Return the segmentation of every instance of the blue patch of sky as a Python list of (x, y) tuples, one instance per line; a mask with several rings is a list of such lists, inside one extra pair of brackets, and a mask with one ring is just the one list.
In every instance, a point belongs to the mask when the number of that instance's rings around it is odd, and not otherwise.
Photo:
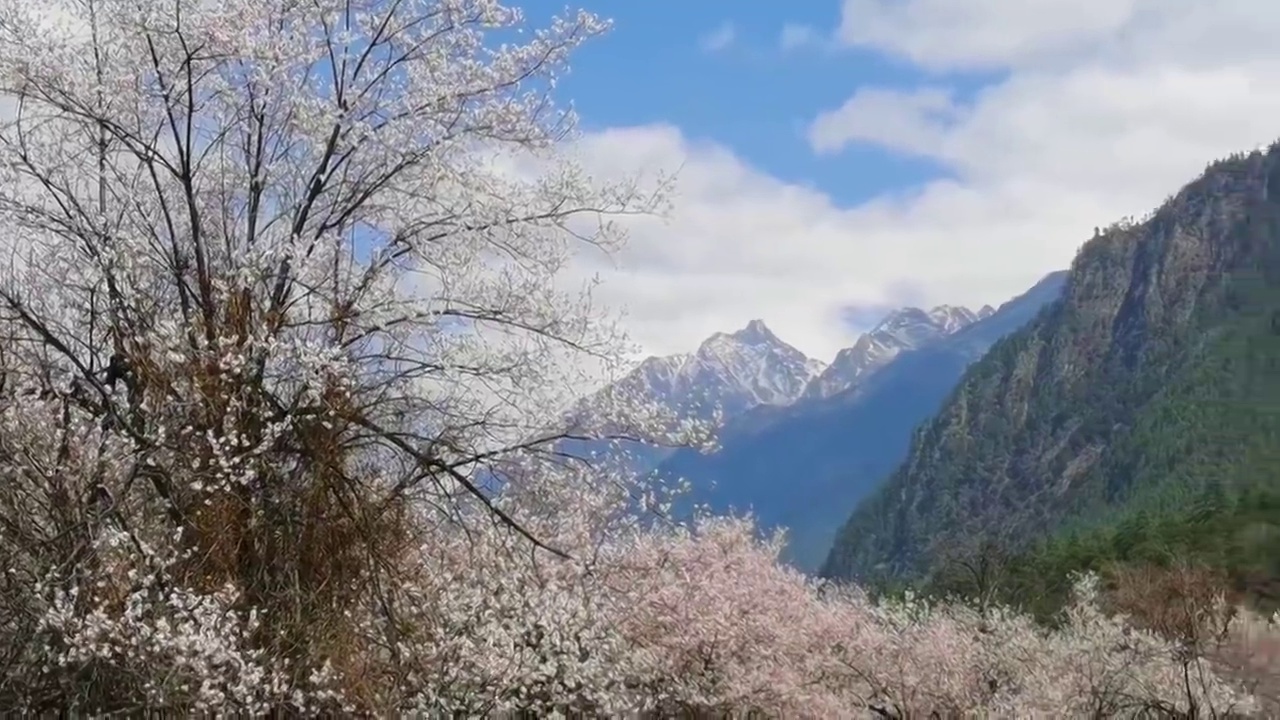
[[(586, 8), (615, 20), (615, 28), (606, 36), (588, 44), (574, 57), (572, 73), (560, 84), (561, 97), (573, 98), (585, 129), (664, 123), (675, 125), (690, 139), (722, 144), (755, 167), (782, 180), (820, 189), (844, 207), (887, 193), (897, 193), (948, 174), (946, 168), (926, 159), (902, 156), (871, 145), (855, 145), (838, 154), (816, 157), (806, 141), (806, 127), (820, 112), (838, 107), (861, 87), (909, 89), (944, 82), (963, 103), (992, 78), (980, 76), (939, 77), (926, 74), (904, 62), (871, 51), (809, 47), (784, 51), (779, 44), (785, 23), (805, 24), (828, 36), (838, 21), (839, 3), (743, 3), (721, 0), (687, 3), (664, 0), (634, 3), (617, 0), (582, 0)], [(720, 50), (710, 51), (699, 41), (727, 23), (733, 25), (734, 40)], [(528, 3), (525, 8), (535, 25), (552, 14), (551, 4)]]

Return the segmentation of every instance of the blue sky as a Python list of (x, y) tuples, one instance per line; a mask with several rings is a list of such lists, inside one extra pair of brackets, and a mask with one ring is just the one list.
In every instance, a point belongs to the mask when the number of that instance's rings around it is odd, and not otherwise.
[[(908, 87), (931, 80), (935, 74), (916, 69), (909, 63), (868, 50), (806, 47), (784, 50), (780, 44), (781, 29), (788, 23), (823, 29), (835, 27), (840, 12), (837, 3), (809, 0), (804, 3), (750, 3), (710, 0), (703, 2), (588, 0), (583, 6), (615, 21), (612, 33), (582, 50), (561, 89), (574, 100), (586, 128), (666, 122), (677, 125), (693, 140), (710, 139), (728, 147), (747, 161), (783, 180), (820, 187), (841, 203), (860, 202), (883, 192), (916, 185), (945, 171), (936, 164), (869, 146), (855, 147), (838, 157), (816, 157), (804, 136), (809, 123), (820, 110), (839, 104), (862, 86)], [(706, 40), (729, 27), (733, 38), (722, 49), (705, 48)], [(957, 87), (971, 92), (979, 83), (960, 77)]]
[[(630, 246), (610, 264), (584, 260), (577, 273), (603, 277), (600, 299), (627, 312), (628, 327), (647, 352), (687, 352), (713, 332), (732, 330), (757, 317), (808, 354), (828, 360), (888, 307), (999, 304), (1027, 289), (1047, 273), (1066, 267), (1094, 227), (1148, 212), (1215, 158), (1272, 140), (1280, 133), (1280, 47), (1280, 4), (1247, 0), (881, 0), (807, 0), (803, 3), (580, 0), (582, 7), (614, 20), (613, 31), (576, 52), (557, 95), (573, 102), (581, 117), (588, 170), (603, 177), (646, 171), (653, 163), (680, 172), (680, 193), (666, 222), (635, 221)], [(524, 0), (534, 26), (560, 8), (560, 3)], [(806, 41), (787, 49), (780, 42), (787, 25), (811, 28)], [(733, 30), (717, 48), (707, 42), (727, 26)]]

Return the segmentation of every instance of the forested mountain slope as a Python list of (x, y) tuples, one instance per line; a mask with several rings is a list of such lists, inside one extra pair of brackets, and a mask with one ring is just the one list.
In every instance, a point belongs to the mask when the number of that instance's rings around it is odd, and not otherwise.
[(841, 531), (822, 571), (827, 577), (871, 579), (919, 577), (943, 550), (984, 538), (1015, 547), (1064, 527), (1088, 528), (1137, 511), (1156, 514), (1180, 509), (1197, 496), (1234, 494), (1280, 482), (1280, 145), (1215, 163), (1141, 223), (1117, 223), (1085, 245), (1072, 265), (1063, 298), (1026, 327), (1001, 342), (971, 368), (938, 415), (916, 433), (907, 460), (878, 492), (861, 504)]

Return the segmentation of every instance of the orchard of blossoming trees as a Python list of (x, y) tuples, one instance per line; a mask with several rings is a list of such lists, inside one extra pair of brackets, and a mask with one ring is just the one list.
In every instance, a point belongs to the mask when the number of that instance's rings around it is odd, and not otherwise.
[[(855, 590), (822, 588), (776, 563), (777, 543), (758, 540), (749, 520), (707, 517), (685, 526), (662, 519), (663, 490), (553, 453), (550, 427), (589, 363), (611, 368), (627, 350), (623, 337), (591, 303), (590, 287), (570, 288), (561, 269), (579, 247), (617, 248), (618, 216), (662, 210), (664, 182), (602, 185), (580, 172), (562, 143), (574, 124), (549, 98), (572, 50), (607, 27), (584, 13), (529, 32), (519, 11), (482, 0), (0, 0), (0, 329), (0, 707), (31, 711), (321, 712), (600, 713), (746, 712), (815, 717), (993, 714), (1222, 714), (1255, 708), (1249, 691), (1196, 646), (1136, 629), (1099, 611), (1096, 578), (1084, 577), (1062, 626), (1049, 631), (1014, 613), (959, 604), (874, 603)], [(667, 442), (701, 441), (702, 431), (629, 406), (627, 434)], [(1241, 615), (1218, 638), (1245, 644), (1274, 631), (1263, 620)]]

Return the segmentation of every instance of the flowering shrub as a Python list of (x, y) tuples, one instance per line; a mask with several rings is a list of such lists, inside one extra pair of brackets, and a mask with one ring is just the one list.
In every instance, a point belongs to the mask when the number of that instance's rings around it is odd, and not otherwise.
[[(269, 604), (246, 597), (244, 585), (207, 586), (199, 550), (176, 532), (164, 534), (125, 527), (117, 507), (73, 569), (49, 564), (22, 583), (19, 568), (41, 566), (39, 555), (5, 540), (11, 571), (3, 600), (10, 623), (0, 639), (11, 664), (3, 701), (12, 707), (125, 711), (143, 709), (259, 712), (267, 710), (491, 713), (760, 712), (770, 715), (813, 717), (995, 714), (1000, 716), (1247, 712), (1255, 707), (1243, 684), (1230, 682), (1206, 647), (1189, 657), (1181, 644), (1102, 613), (1098, 577), (1081, 576), (1061, 627), (1049, 630), (1006, 608), (907, 599), (877, 603), (855, 588), (822, 586), (777, 562), (782, 538), (760, 539), (750, 518), (701, 517), (689, 526), (656, 521), (636, 497), (654, 498), (651, 507), (663, 509), (662, 493), (634, 482), (584, 487), (579, 476), (547, 462), (526, 483), (509, 485), (494, 500), (499, 507), (532, 509), (527, 530), (571, 559), (543, 550), (475, 505), (448, 512), (423, 508), (403, 523), (414, 528), (415, 544), (381, 559), (380, 587), (340, 610), (341, 617), (309, 616), (326, 652), (298, 656), (264, 632)], [(42, 403), (9, 408), (0, 437), (6, 456), (25, 458), (4, 468), (7, 477), (20, 479), (63, 451), (61, 437), (21, 432)], [(60, 467), (65, 481), (87, 483), (114, 451), (96, 426), (87, 425)], [(1255, 641), (1280, 637), (1280, 624), (1247, 614), (1229, 628)], [(355, 574), (333, 581), (375, 582)]]

